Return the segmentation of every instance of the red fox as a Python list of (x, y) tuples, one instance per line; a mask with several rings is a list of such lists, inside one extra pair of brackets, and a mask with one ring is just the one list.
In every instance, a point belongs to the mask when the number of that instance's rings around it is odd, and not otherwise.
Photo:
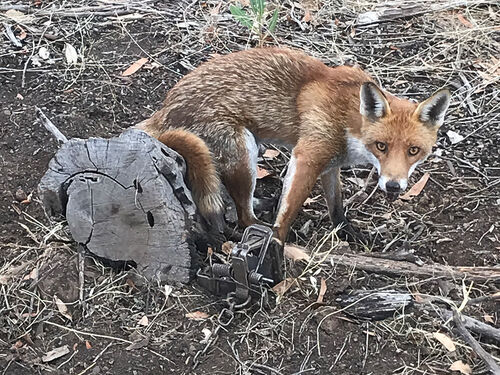
[(256, 182), (256, 171), (259, 142), (278, 143), (293, 148), (283, 186), (282, 193), (274, 226), (275, 237), (282, 242), (286, 240), (288, 229), (320, 176), (330, 217), (334, 224), (347, 223), (343, 210), (339, 171), (342, 166), (370, 163), (376, 167), (379, 176), (378, 187), (392, 196), (406, 189), (408, 178), (417, 166), (430, 154), (450, 101), (450, 91), (442, 89), (420, 104), (401, 99), (381, 90), (369, 75), (358, 68), (345, 66), (328, 67), (320, 61), (301, 52), (282, 48), (258, 48), (215, 57), (204, 63), (183, 78), (168, 92), (162, 108), (137, 126), (179, 152), (186, 160), (189, 172), (188, 176), (202, 216), (215, 218), (221, 215), (223, 208), (219, 187), (220, 179), (235, 202), (240, 225), (247, 226), (258, 222), (253, 210), (253, 195)]

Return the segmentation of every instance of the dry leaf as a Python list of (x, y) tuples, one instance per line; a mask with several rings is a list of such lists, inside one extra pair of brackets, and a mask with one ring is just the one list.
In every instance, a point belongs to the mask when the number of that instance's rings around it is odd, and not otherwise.
[(446, 134), (450, 140), (450, 141), (452, 144), (456, 144), (460, 142), (464, 139), (464, 137), (458, 133), (452, 130), (448, 130), (446, 133)]
[(202, 344), (206, 344), (212, 335), (212, 333), (208, 328), (204, 328), (203, 327), (202, 332), (204, 336), (204, 338), (199, 342)]
[(473, 28), (474, 27), (472, 23), (468, 20), (461, 14), (459, 13), (457, 16), (458, 20), (465, 26), (469, 28)]
[(424, 303), (428, 301), (419, 294), (421, 293), (416, 293), (412, 295), (414, 296), (413, 297), (416, 303)]
[(316, 302), (319, 303), (323, 303), (324, 296), (326, 292), (327, 288), (327, 285), (325, 280), (322, 276), (321, 280), (321, 284), (317, 300)]
[(46, 47), (42, 46), (41, 46), (38, 51), (38, 56), (44, 60), (45, 60), (49, 59), (50, 55), (50, 53), (48, 49)]
[(483, 317), (484, 321), (494, 324), (493, 316), (488, 314), (484, 314)]
[(76, 50), (71, 44), (67, 43), (66, 42), (65, 49), (65, 53), (66, 61), (68, 65), (73, 65), (77, 63), (78, 59), (78, 54)]
[(312, 21), (313, 18), (309, 10), (307, 8), (305, 11), (304, 19), (303, 17), (303, 22), (309, 23), (308, 22)]
[(231, 241), (228, 241), (224, 243), (223, 242), (221, 250), (224, 254), (229, 255), (230, 255), (235, 244)]
[(347, 177), (346, 179), (351, 182), (360, 187), (364, 187), (365, 185), (365, 180), (357, 177)]
[(439, 341), (447, 350), (451, 352), (456, 350), (456, 347), (453, 341), (450, 337), (443, 333), (439, 332), (433, 332), (433, 337)]
[(284, 253), (287, 258), (292, 260), (295, 261), (299, 261), (303, 260), (308, 261), (310, 260), (310, 256), (305, 248), (302, 248), (298, 246), (292, 245), (285, 245), (284, 248)]
[(464, 363), (460, 360), (456, 361), (449, 367), (449, 370), (455, 371), (459, 371), (460, 373), (464, 375), (468, 375), (472, 374), (472, 370), (470, 366), (469, 365)]
[(138, 289), (135, 285), (134, 281), (132, 279), (128, 278), (126, 279), (126, 283), (131, 289), (135, 289), (138, 290)]
[(57, 297), (57, 295), (54, 295), (54, 300), (58, 309), (58, 310), (60, 313), (62, 315), (71, 321), (72, 321), (72, 317), (68, 310), (68, 309), (64, 302)]
[(291, 287), (296, 281), (296, 279), (294, 278), (286, 278), (279, 283), (275, 285), (272, 289), (278, 296), (278, 297), (282, 297)]
[(310, 198), (308, 197), (304, 202), (303, 206), (307, 206), (313, 203), (317, 202), (317, 200), (322, 196), (315, 196), (317, 197)]
[(19, 349), (23, 347), (24, 345), (24, 343), (20, 340), (18, 340), (12, 347), (11, 349)]
[(168, 299), (168, 298), (171, 294), (173, 290), (173, 287), (168, 285), (164, 285), (164, 293), (166, 298)]
[(146, 58), (141, 58), (133, 63), (132, 65), (123, 72), (122, 71), (122, 76), (129, 76), (133, 74), (139, 70), (143, 65), (147, 63), (148, 59)]
[(91, 349), (92, 347), (91, 343), (87, 340), (85, 340), (86, 349)]
[(127, 351), (139, 349), (144, 347), (148, 345), (149, 344), (150, 336), (146, 336), (145, 338), (139, 341), (134, 342), (124, 349), (127, 350)]
[(139, 320), (138, 325), (147, 326), (149, 325), (149, 320), (147, 316), (145, 315)]
[(16, 37), (20, 40), (24, 40), (27, 36), (27, 33), (26, 32), (21, 26), (17, 25), (16, 24), (16, 29), (20, 30), (20, 32), (18, 36)]
[(197, 311), (188, 313), (185, 314), (186, 318), (187, 318), (191, 320), (204, 320), (210, 317), (209, 316), (207, 313), (200, 311)]
[(271, 149), (266, 149), (266, 150), (263, 155), (263, 157), (270, 159), (274, 159), (275, 158), (279, 155), (280, 155), (280, 151)]
[(36, 280), (38, 277), (38, 267), (35, 267), (29, 274), (25, 276), (23, 280)]
[(33, 22), (35, 18), (33, 15), (31, 15), (25, 14), (20, 11), (14, 9), (10, 9), (5, 12), (5, 16), (18, 23), (28, 24)]
[(261, 179), (270, 175), (272, 173), (267, 170), (259, 166), (257, 166), (257, 179)]
[(420, 180), (411, 187), (409, 191), (400, 197), (400, 199), (405, 200), (411, 200), (414, 196), (418, 196), (421, 192), (425, 186), (430, 176), (430, 174), (429, 173), (425, 173), (420, 179)]
[(42, 362), (49, 362), (53, 360), (57, 359), (69, 353), (71, 351), (70, 350), (67, 344), (63, 346), (59, 347), (52, 350), (48, 352), (43, 356), (42, 357)]

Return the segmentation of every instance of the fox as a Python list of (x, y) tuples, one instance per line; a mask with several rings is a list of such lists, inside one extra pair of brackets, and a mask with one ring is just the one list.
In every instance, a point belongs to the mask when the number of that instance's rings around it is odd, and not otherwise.
[(274, 238), (284, 244), (290, 228), (319, 177), (322, 185), (330, 219), (336, 227), (340, 224), (351, 227), (344, 213), (340, 175), (341, 167), (368, 164), (374, 165), (378, 173), (378, 187), (390, 197), (396, 196), (407, 188), (409, 176), (430, 154), (450, 103), (451, 94), (445, 87), (419, 103), (397, 97), (381, 89), (370, 75), (356, 66), (328, 66), (321, 61), (301, 51), (287, 48), (268, 47), (251, 49), (213, 57), (186, 75), (168, 92), (161, 108), (150, 117), (136, 126), (178, 152), (185, 158), (188, 170), (188, 179), (201, 215), (212, 222), (221, 217), (224, 207), (220, 184), (225, 186), (236, 207), (239, 225), (244, 227), (260, 222), (254, 214), (253, 202), (259, 145), (265, 143), (287, 146), (291, 152), (273, 227)]

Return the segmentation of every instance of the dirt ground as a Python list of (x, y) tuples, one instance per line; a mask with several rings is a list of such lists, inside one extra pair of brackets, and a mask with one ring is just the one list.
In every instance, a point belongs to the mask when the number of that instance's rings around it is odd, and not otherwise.
[[(450, 366), (460, 360), (476, 374), (488, 373), (484, 363), (448, 322), (441, 322), (432, 303), (428, 312), (399, 310), (381, 322), (361, 318), (345, 310), (337, 299), (355, 290), (396, 290), (427, 297), (444, 307), (460, 306), (467, 297), (473, 300), (463, 308), (462, 313), (500, 329), (499, 279), (476, 282), (465, 279), (393, 277), (330, 264), (289, 263), (289, 277), (297, 280), (278, 302), (241, 311), (193, 369), (193, 357), (204, 345), (205, 336), (218, 326), (217, 317), (224, 304), (194, 284), (165, 286), (145, 281), (132, 270), (115, 270), (88, 256), (85, 277), (85, 308), (78, 304), (76, 249), (63, 222), (45, 217), (35, 189), (59, 145), (36, 120), (35, 107), (39, 107), (68, 138), (111, 137), (151, 115), (160, 105), (166, 93), (181, 77), (215, 53), (222, 54), (257, 46), (259, 37), (232, 18), (227, 1), (34, 1), (11, 1), (0, 3), (0, 20), (10, 26), (20, 46), (15, 46), (4, 32), (0, 38), (0, 374), (325, 374), (451, 374)], [(421, 193), (410, 200), (388, 201), (365, 166), (343, 171), (347, 216), (371, 242), (367, 249), (352, 247), (350, 251), (393, 254), (400, 250), (411, 252), (425, 265), (498, 267), (500, 255), (500, 88), (500, 7), (493, 2), (471, 1), (467, 7), (451, 7), (448, 2), (435, 1), (418, 14), (361, 27), (359, 15), (377, 9), (377, 1), (301, 1), (268, 2), (269, 13), (278, 7), (277, 29), (264, 40), (264, 45), (280, 45), (301, 49), (331, 65), (356, 63), (375, 76), (389, 92), (419, 101), (445, 85), (453, 91), (452, 103), (433, 155), (411, 176), (414, 184), (427, 172), (430, 177)], [(319, 246), (335, 253), (345, 248), (333, 237), (320, 187), (316, 187), (294, 226), (289, 241), (313, 250)], [(256, 196), (276, 201), (280, 193), (282, 168), (287, 164), (288, 152), (260, 159), (260, 165), (272, 174), (259, 180)], [(500, 364), (500, 340), (475, 335), (486, 350)], [(123, 77), (122, 72), (141, 57), (149, 61), (133, 75)], [(48, 362), (42, 359), (48, 351), (68, 345), (68, 353)], [(67, 59), (67, 43), (74, 47), (79, 60), (71, 66)], [(434, 333), (443, 333), (457, 348), (448, 351)], [(327, 288), (321, 304), (316, 304), (322, 278)], [(272, 221), (273, 211), (258, 212), (263, 220)], [(70, 308), (65, 317), (54, 296)], [(200, 319), (188, 318), (190, 312), (200, 313)]]

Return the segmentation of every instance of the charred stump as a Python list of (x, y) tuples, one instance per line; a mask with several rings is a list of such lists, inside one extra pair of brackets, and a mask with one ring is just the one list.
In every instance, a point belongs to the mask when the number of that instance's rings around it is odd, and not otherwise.
[(149, 279), (186, 282), (191, 279), (197, 267), (197, 253), (196, 244), (203, 235), (191, 194), (184, 182), (185, 165), (182, 157), (144, 132), (132, 129), (112, 139), (92, 138), (87, 140), (72, 139), (63, 144), (49, 164), (49, 168), (38, 187), (47, 214), (52, 215), (62, 214), (66, 217), (70, 231), (75, 241), (83, 245), (93, 254), (114, 261), (134, 261), (141, 273)]

